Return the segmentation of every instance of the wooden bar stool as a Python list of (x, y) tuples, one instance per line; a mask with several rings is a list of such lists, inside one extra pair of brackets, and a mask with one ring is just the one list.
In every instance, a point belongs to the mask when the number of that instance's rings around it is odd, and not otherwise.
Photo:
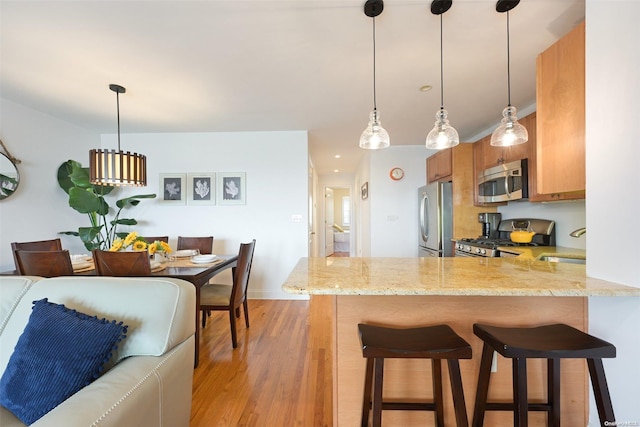
[[(528, 328), (522, 327), (513, 328), (474, 324), (473, 331), (484, 343), (481, 361), (472, 426), (479, 427), (483, 425), (485, 410), (514, 411), (514, 427), (524, 427), (528, 426), (528, 411), (548, 411), (547, 426), (560, 427), (560, 358), (583, 358), (587, 361), (601, 425), (613, 424), (615, 419), (601, 358), (614, 358), (617, 350), (612, 344), (567, 325), (559, 324)], [(513, 402), (501, 403), (488, 403), (487, 398), (492, 361), (494, 350), (506, 358), (511, 358), (513, 365)], [(547, 358), (547, 403), (529, 403), (527, 396), (527, 377), (526, 364), (528, 358)]]
[[(447, 325), (400, 329), (391, 328), (362, 324), (358, 325), (363, 357), (367, 358), (361, 423), (362, 427), (368, 427), (369, 411), (373, 410), (373, 427), (381, 426), (382, 410), (411, 410), (434, 411), (436, 427), (444, 427), (442, 387), (441, 359), (447, 359), (451, 384), (457, 427), (468, 427), (468, 423), (459, 364), (459, 359), (469, 359), (473, 356), (471, 346)], [(432, 359), (433, 390), (434, 398), (432, 402), (383, 402), (382, 398), (384, 358)]]

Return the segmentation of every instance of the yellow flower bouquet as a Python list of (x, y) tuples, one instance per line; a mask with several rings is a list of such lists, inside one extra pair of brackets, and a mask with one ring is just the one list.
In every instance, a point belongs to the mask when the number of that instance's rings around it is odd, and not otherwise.
[(132, 251), (143, 251), (147, 250), (151, 256), (157, 252), (170, 253), (172, 250), (169, 244), (162, 241), (146, 242), (143, 238), (138, 236), (138, 233), (134, 231), (129, 233), (124, 239), (120, 238), (116, 238), (108, 251), (122, 251), (131, 248)]
[(148, 244), (147, 248), (149, 252), (150, 256), (158, 252), (171, 253), (172, 251), (171, 247), (170, 246), (167, 242), (157, 240), (153, 242)]

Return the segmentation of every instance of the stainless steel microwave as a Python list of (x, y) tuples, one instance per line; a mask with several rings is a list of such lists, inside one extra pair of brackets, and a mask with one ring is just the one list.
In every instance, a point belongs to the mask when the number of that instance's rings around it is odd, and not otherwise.
[(528, 199), (528, 174), (527, 159), (522, 159), (487, 169), (480, 173), (478, 177), (478, 201), (481, 203), (505, 202), (524, 199)]

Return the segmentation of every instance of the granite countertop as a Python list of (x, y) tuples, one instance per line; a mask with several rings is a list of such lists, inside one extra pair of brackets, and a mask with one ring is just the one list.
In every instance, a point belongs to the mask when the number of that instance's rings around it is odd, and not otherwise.
[(586, 265), (540, 261), (520, 257), (500, 258), (451, 257), (439, 258), (330, 258), (301, 258), (282, 286), (283, 291), (293, 294), (324, 295), (422, 295), (477, 296), (640, 296), (640, 289), (603, 280), (586, 277)]
[(557, 246), (507, 246), (497, 248), (501, 252), (505, 252), (515, 254), (521, 258), (532, 259), (539, 259), (544, 256), (552, 256), (575, 259), (586, 260), (586, 251), (583, 249), (572, 248)]

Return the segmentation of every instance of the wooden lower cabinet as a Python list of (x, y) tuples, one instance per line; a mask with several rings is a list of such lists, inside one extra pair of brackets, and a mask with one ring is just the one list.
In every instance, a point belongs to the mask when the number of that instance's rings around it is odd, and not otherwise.
[[(350, 296), (333, 296), (335, 304), (332, 308), (335, 321), (330, 327), (335, 333), (333, 391), (334, 426), (350, 427), (360, 425), (364, 381), (365, 363), (359, 343), (357, 323), (369, 323), (392, 327), (414, 327), (418, 325), (448, 324), (473, 346), (473, 359), (460, 361), (467, 414), (471, 422), (483, 342), (472, 333), (473, 323), (478, 322), (501, 326), (513, 325), (522, 326), (563, 322), (584, 331), (587, 331), (587, 297), (530, 297), (434, 296)], [(404, 398), (427, 399), (432, 397), (430, 362), (422, 360), (390, 359), (385, 361), (384, 382), (384, 398)], [(585, 426), (588, 421), (588, 371), (583, 359), (570, 360), (562, 360), (561, 387), (561, 414), (566, 425)], [(493, 400), (507, 400), (512, 397), (511, 360), (498, 356), (496, 372), (491, 375), (489, 398)], [(383, 424), (406, 427), (433, 425), (433, 413), (405, 411), (383, 411)], [(530, 400), (542, 401), (546, 395), (546, 362), (540, 358), (528, 361), (528, 383)], [(514, 424), (512, 412), (490, 411), (485, 416), (485, 426), (505, 426)], [(445, 426), (455, 426), (455, 421), (448, 375), (444, 373), (444, 388)], [(529, 427), (546, 426), (546, 412), (532, 412), (529, 416)]]

